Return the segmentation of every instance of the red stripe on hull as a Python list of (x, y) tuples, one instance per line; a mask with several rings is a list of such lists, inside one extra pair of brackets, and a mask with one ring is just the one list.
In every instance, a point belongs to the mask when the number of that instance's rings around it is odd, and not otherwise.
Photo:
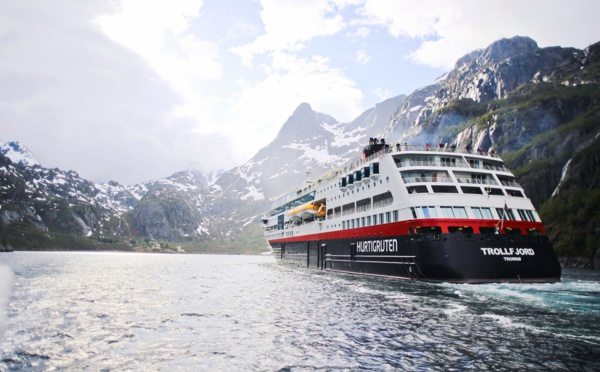
[[(430, 219), (417, 219), (364, 227), (312, 234), (268, 240), (268, 243), (280, 243), (309, 241), (341, 239), (363, 237), (388, 237), (409, 234), (409, 228), (426, 227), (440, 227), (443, 233), (449, 233), (449, 227), (460, 226), (468, 226), (473, 228), (475, 233), (479, 233), (479, 227), (494, 227), (498, 225), (498, 220), (453, 219)], [(518, 228), (523, 232), (532, 228), (540, 230), (542, 235), (546, 235), (543, 224), (539, 222), (508, 220), (503, 221), (503, 227)]]

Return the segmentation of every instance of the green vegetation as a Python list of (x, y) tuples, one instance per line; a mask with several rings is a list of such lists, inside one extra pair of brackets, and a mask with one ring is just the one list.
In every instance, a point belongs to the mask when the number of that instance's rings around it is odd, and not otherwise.
[(106, 240), (80, 237), (73, 234), (57, 231), (45, 231), (30, 225), (18, 224), (12, 224), (8, 226), (0, 224), (0, 241), (4, 244), (9, 244), (16, 250), (75, 250), (79, 251), (84, 250), (109, 250), (132, 251), (131, 246), (116, 239), (108, 239)]
[(600, 245), (600, 189), (590, 190), (578, 187), (572, 189), (546, 201), (540, 209), (540, 216), (545, 222), (548, 234), (558, 255), (565, 257), (587, 257), (592, 258)]

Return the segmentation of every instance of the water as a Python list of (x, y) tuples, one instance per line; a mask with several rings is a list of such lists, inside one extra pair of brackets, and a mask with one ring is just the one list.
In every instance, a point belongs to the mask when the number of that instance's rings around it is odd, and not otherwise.
[(0, 263), (9, 266), (14, 273), (12, 292), (7, 308), (6, 329), (0, 345), (0, 370), (131, 370), (150, 371), (183, 370), (225, 371), (390, 370), (424, 371), (473, 370), (517, 370), (600, 371), (600, 273), (591, 271), (564, 270), (562, 283), (538, 285), (467, 285), (435, 284), (368, 278), (291, 268), (275, 264), (272, 257), (103, 253), (13, 252), (0, 255)]

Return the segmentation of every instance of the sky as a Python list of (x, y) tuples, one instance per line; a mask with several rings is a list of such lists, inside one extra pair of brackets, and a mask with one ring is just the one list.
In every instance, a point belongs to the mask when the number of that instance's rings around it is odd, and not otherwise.
[(557, 46), (584, 48), (600, 40), (600, 29), (597, 25), (600, 0), (439, 0), (166, 0), (1, 0), (0, 5), (0, 141), (21, 141), (44, 167), (71, 170), (94, 182), (117, 181), (126, 185), (162, 178), (180, 170), (196, 169), (206, 173), (229, 169), (247, 162), (260, 149), (269, 144), (292, 113), (303, 102), (341, 122), (348, 122), (379, 102), (432, 83), (452, 67), (459, 57), (502, 38), (518, 35), (532, 37), (540, 47)]

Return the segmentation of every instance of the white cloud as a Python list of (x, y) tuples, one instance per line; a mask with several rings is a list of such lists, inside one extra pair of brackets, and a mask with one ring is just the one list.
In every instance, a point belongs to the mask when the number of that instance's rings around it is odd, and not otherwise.
[(407, 0), (390, 1), (384, 0), (365, 0), (364, 13), (372, 24), (378, 24), (386, 28), (391, 35), (400, 38), (405, 37), (418, 39), (423, 42), (409, 55), (413, 61), (433, 67), (451, 68), (456, 60), (469, 52), (486, 46), (498, 39), (517, 35), (528, 36), (536, 40), (541, 47), (558, 45), (584, 48), (600, 39), (600, 30), (596, 25), (596, 15), (600, 13), (600, 2), (592, 0), (576, 2), (535, 0), (525, 1), (488, 0), (484, 3), (470, 0), (458, 0), (450, 2), (441, 0), (425, 0), (418, 2)]
[(355, 57), (356, 64), (367, 64), (370, 60), (371, 59), (367, 52), (363, 50), (358, 50)]
[(336, 7), (333, 3), (320, 0), (307, 0), (303, 1), (287, 0), (261, 0), (263, 8), (260, 15), (264, 26), (264, 34), (255, 39), (252, 43), (231, 49), (233, 52), (239, 55), (247, 66), (251, 66), (256, 55), (274, 51), (297, 51), (305, 48), (307, 42), (317, 37), (336, 34), (345, 26), (341, 15), (335, 13)]

